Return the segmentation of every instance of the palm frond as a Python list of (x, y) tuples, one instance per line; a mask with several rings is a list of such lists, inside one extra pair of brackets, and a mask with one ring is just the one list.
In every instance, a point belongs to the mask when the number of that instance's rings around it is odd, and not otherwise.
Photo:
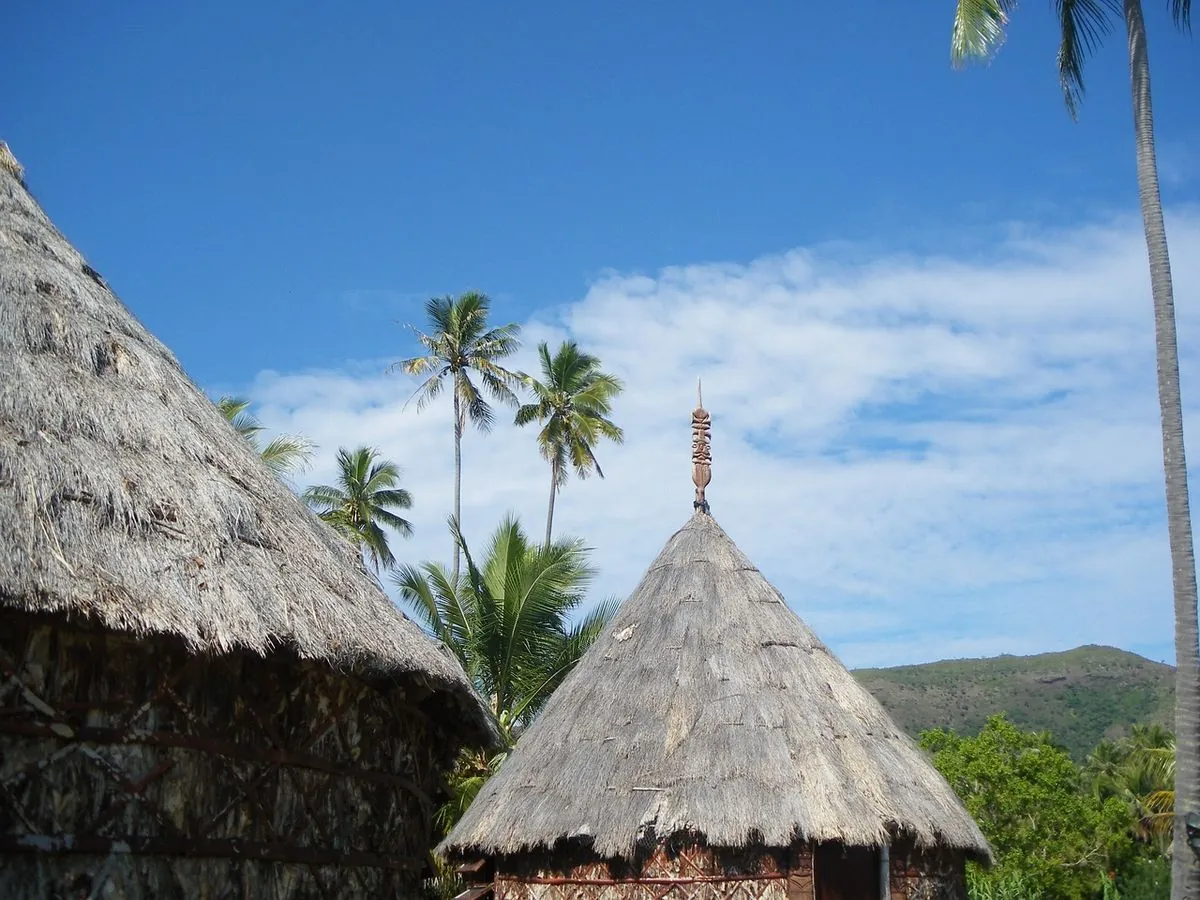
[(256, 437), (264, 428), (257, 418), (248, 412), (250, 401), (244, 398), (227, 396), (223, 396), (215, 403), (218, 409), (226, 420), (232, 425), (236, 432), (251, 443), (258, 450)]
[(520, 379), (516, 374), (489, 362), (480, 362), (476, 367), (480, 374), (485, 390), (496, 400), (510, 407), (518, 407), (520, 402), (514, 388), (520, 385)]
[(514, 421), (517, 426), (524, 426), (533, 422), (542, 420), (547, 417), (548, 413), (542, 403), (531, 403), (529, 404), (522, 404), (517, 410)]
[(377, 497), (400, 482), (402, 471), (398, 465), (389, 460), (379, 458), (375, 455), (372, 459), (364, 481), (364, 490), (372, 493)]
[(455, 390), (460, 402), (461, 415), (465, 423), (469, 421), (482, 431), (486, 432), (490, 431), (494, 423), (494, 412), (465, 370), (455, 374)]
[(433, 324), (436, 333), (441, 334), (450, 333), (453, 329), (453, 318), (454, 298), (448, 295), (438, 297), (434, 297), (427, 300), (424, 309), (427, 320)]
[(1110, 15), (1122, 15), (1119, 0), (1054, 0), (1060, 24), (1061, 40), (1057, 58), (1060, 84), (1069, 113), (1075, 118), (1084, 93), (1083, 67), (1088, 56), (1095, 51), (1111, 27)]
[(399, 371), (405, 374), (417, 376), (436, 371), (442, 364), (442, 357), (435, 351), (437, 347), (436, 340), (414, 329), (418, 342), (432, 351), (428, 354), (404, 359), (390, 363), (385, 369), (385, 373), (388, 374)]
[(340, 508), (346, 500), (345, 492), (341, 488), (329, 485), (312, 485), (303, 492), (302, 497), (306, 502), (319, 510), (326, 509)]
[(272, 439), (260, 452), (260, 457), (269, 470), (278, 476), (307, 470), (316, 447), (313, 441), (298, 435), (279, 435)]
[(413, 533), (413, 528), (411, 522), (385, 509), (380, 508), (374, 511), (374, 516), (377, 521), (395, 530), (404, 537), (411, 537)]
[(603, 472), (590, 444), (584, 440), (575, 440), (569, 446), (571, 461), (577, 476), (582, 480), (588, 478), (593, 469), (602, 480), (604, 477)]
[(361, 528), (361, 532), (364, 546), (377, 574), (382, 569), (392, 569), (396, 563), (390, 548), (386, 533), (382, 529), (377, 521), (371, 521)]
[(1016, 4), (1015, 0), (958, 0), (953, 24), (951, 46), (951, 58), (954, 66), (961, 67), (970, 59), (988, 59), (1003, 43), (1010, 13)]
[(1176, 26), (1186, 33), (1190, 33), (1190, 0), (1171, 0), (1171, 14)]
[(445, 371), (438, 371), (419, 385), (405, 402), (405, 407), (415, 399), (417, 412), (420, 412), (442, 393)]
[(374, 501), (377, 506), (389, 509), (408, 509), (412, 507), (412, 497), (409, 491), (400, 488), (374, 490), (373, 495)]
[(520, 348), (520, 326), (514, 323), (494, 328), (479, 336), (472, 343), (472, 354), (488, 361), (510, 356)]
[(341, 508), (323, 509), (317, 513), (319, 518), (330, 526), (332, 530), (354, 548), (361, 552), (362, 540), (358, 529), (349, 519)]

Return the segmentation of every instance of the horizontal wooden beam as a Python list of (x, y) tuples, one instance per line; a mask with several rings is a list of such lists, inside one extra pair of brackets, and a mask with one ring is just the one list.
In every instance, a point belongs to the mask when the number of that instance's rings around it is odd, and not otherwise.
[(186, 749), (248, 761), (311, 769), (346, 778), (366, 780), (400, 788), (412, 794), (429, 810), (433, 807), (432, 801), (424, 791), (410, 779), (394, 774), (338, 764), (318, 756), (270, 747), (257, 747), (194, 734), (78, 725), (56, 722), (47, 724), (25, 721), (12, 721), (0, 717), (0, 734), (4, 734), (107, 745), (140, 745)]
[(574, 877), (568, 876), (534, 876), (526, 877), (501, 875), (498, 880), (514, 883), (558, 885), (596, 885), (605, 886), (645, 884), (654, 885), (685, 885), (689, 884), (783, 880), (787, 878), (787, 873), (765, 873), (752, 875), (704, 875), (682, 876), (649, 876), (623, 879)]

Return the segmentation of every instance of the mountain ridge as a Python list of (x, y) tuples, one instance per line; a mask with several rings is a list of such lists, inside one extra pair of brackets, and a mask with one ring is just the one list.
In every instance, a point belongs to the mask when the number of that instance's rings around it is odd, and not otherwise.
[(964, 734), (976, 734), (990, 715), (1002, 712), (1024, 730), (1046, 730), (1078, 760), (1083, 760), (1101, 739), (1117, 739), (1135, 723), (1173, 725), (1174, 668), (1119, 648), (1099, 645), (1086, 645), (1069, 650), (1025, 656), (1004, 654), (996, 657), (942, 660), (924, 664), (852, 670), (854, 675), (886, 708), (900, 728), (916, 738), (924, 729), (945, 728)]

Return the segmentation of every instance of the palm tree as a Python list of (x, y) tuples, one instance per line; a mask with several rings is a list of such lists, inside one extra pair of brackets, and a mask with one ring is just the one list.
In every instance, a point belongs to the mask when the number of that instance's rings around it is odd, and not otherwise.
[(451, 533), (467, 560), (465, 577), (457, 578), (436, 561), (400, 568), (392, 575), (401, 597), (426, 628), (452, 650), (492, 707), (493, 713), (514, 735), (529, 723), (561, 680), (611, 617), (613, 603), (601, 603), (573, 627), (568, 622), (569, 614), (581, 604), (595, 572), (587, 561), (588, 550), (579, 539), (561, 539), (545, 547), (531, 542), (515, 516), (508, 515), (493, 533), (483, 562), (478, 567), (461, 533), (450, 519)]
[(450, 520), (451, 533), (466, 558), (466, 577), (459, 579), (437, 562), (399, 568), (392, 576), (402, 599), (422, 625), (453, 652), (489, 704), (503, 738), (499, 754), (464, 753), (451, 780), (452, 800), (439, 813), (438, 822), (448, 832), (483, 784), (493, 774), (542, 706), (611, 619), (617, 605), (611, 600), (600, 603), (572, 625), (568, 616), (581, 605), (594, 572), (587, 560), (588, 552), (580, 540), (563, 539), (546, 546), (531, 543), (515, 517), (507, 516), (493, 534), (485, 557), (478, 567), (455, 522)]
[(249, 411), (250, 401), (239, 397), (223, 396), (215, 403), (222, 415), (259, 455), (263, 463), (276, 475), (282, 477), (294, 472), (302, 472), (307, 468), (315, 448), (314, 443), (305, 437), (293, 435), (278, 435), (264, 445), (260, 444), (259, 435), (266, 427)]
[(541, 454), (550, 462), (551, 476), (545, 543), (550, 545), (556, 494), (567, 481), (572, 466), (579, 478), (586, 478), (593, 469), (603, 479), (603, 472), (594, 454), (594, 444), (602, 437), (618, 443), (623, 442), (623, 431), (609, 419), (612, 399), (624, 389), (620, 380), (600, 370), (600, 361), (597, 357), (581, 352), (574, 341), (564, 341), (552, 358), (546, 342), (540, 343), (538, 348), (543, 380), (526, 375), (522, 381), (533, 394), (534, 402), (522, 405), (516, 413), (516, 425), (523, 426), (535, 421), (544, 425), (537, 438)]
[(1103, 739), (1087, 757), (1083, 772), (1085, 780), (1096, 799), (1103, 801), (1109, 797), (1122, 795), (1123, 776), (1129, 755), (1129, 747), (1124, 743), (1119, 744)]
[[(1200, 814), (1200, 628), (1198, 622), (1196, 574), (1188, 491), (1172, 280), (1157, 172), (1148, 48), (1141, 0), (1055, 0), (1061, 35), (1058, 63), (1060, 82), (1069, 112), (1074, 116), (1084, 93), (1083, 68), (1086, 57), (1110, 28), (1112, 16), (1123, 15), (1129, 56), (1138, 188), (1149, 261), (1154, 314), (1158, 384), (1166, 494), (1167, 520), (1173, 579), (1176, 657), (1176, 794), (1172, 876), (1172, 900), (1200, 899), (1200, 857), (1188, 847), (1184, 820), (1189, 813)], [(952, 58), (957, 65), (968, 58), (986, 58), (1000, 45), (1015, 0), (957, 0), (952, 37)], [(1175, 24), (1186, 31), (1190, 24), (1190, 0), (1169, 0)]]
[[(461, 440), (468, 420), (482, 431), (489, 431), (495, 419), (492, 410), (484, 396), (484, 391), (495, 400), (513, 406), (519, 404), (513, 389), (519, 382), (519, 375), (500, 366), (497, 361), (510, 355), (519, 348), (519, 327), (516, 323), (489, 329), (490, 299), (480, 292), (468, 292), (456, 298), (449, 296), (431, 298), (425, 305), (425, 314), (433, 329), (429, 335), (413, 328), (426, 354), (392, 364), (408, 374), (427, 377), (414, 393), (419, 411), (440, 394), (448, 377), (452, 384), (455, 455), (454, 522), (461, 524)], [(460, 548), (456, 541), (453, 551), (453, 574), (457, 577), (460, 567)], [(483, 390), (471, 380), (471, 372), (478, 374)]]
[(351, 451), (341, 447), (338, 452), (338, 476), (336, 485), (315, 485), (305, 491), (304, 498), (317, 512), (319, 516), (347, 539), (359, 552), (367, 554), (377, 574), (381, 568), (393, 568), (395, 562), (384, 526), (389, 527), (406, 537), (412, 534), (411, 523), (392, 512), (412, 507), (412, 498), (408, 491), (398, 487), (402, 472), (395, 463), (381, 458), (377, 450), (364, 446)]
[(1155, 787), (1144, 795), (1143, 804), (1147, 829), (1153, 835), (1171, 835), (1174, 827), (1175, 807), (1176, 749), (1173, 739), (1164, 746), (1145, 748), (1139, 751)]

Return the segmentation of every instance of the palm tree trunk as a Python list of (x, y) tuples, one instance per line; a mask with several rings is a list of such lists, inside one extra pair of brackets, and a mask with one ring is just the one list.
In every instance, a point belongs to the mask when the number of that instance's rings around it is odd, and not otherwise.
[[(453, 514), (456, 526), (461, 531), (461, 478), (462, 468), (461, 457), (462, 423), (460, 399), (456, 391), (454, 395), (454, 426), (455, 448), (455, 477)], [(456, 538), (454, 542), (452, 572), (454, 580), (457, 584), (460, 568), (460, 547)]]
[(551, 481), (548, 508), (546, 528), (545, 545), (548, 549), (552, 539), (552, 528), (555, 500), (558, 483), (558, 471), (556, 462), (551, 462)]
[(1191, 812), (1200, 813), (1200, 631), (1197, 620), (1197, 585), (1189, 504), (1172, 281), (1156, 164), (1147, 43), (1140, 0), (1123, 0), (1129, 51), (1139, 193), (1150, 266), (1155, 325), (1158, 384), (1166, 491), (1167, 518), (1173, 579), (1177, 670), (1175, 727), (1176, 739), (1175, 815), (1172, 870), (1172, 900), (1200, 900), (1200, 858), (1188, 847), (1184, 816)]

